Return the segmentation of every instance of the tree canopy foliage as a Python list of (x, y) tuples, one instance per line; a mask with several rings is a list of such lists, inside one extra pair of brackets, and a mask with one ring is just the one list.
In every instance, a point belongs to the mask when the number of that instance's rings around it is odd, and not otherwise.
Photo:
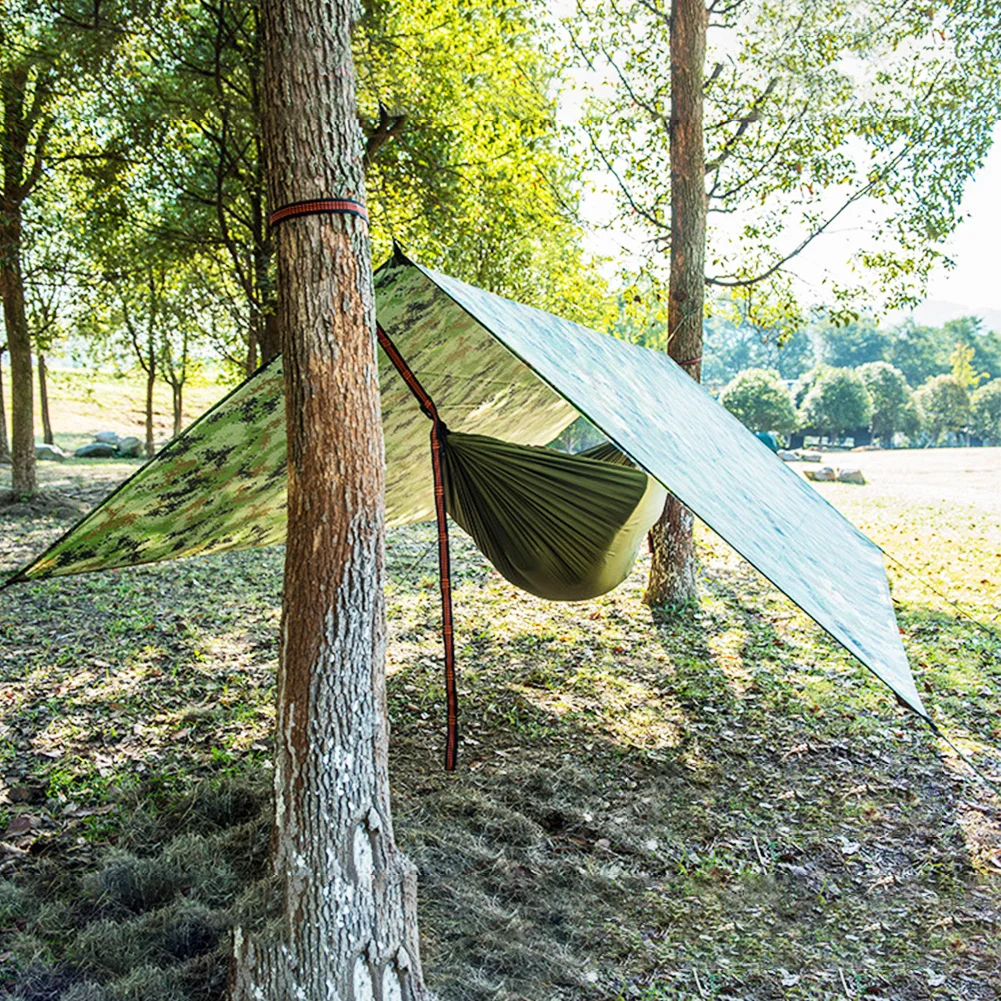
[[(791, 268), (805, 246), (849, 217), (863, 227), (852, 258), (864, 275), (859, 281), (827, 279), (827, 306), (833, 315), (849, 320), (880, 291), (886, 306), (915, 302), (931, 269), (944, 260), (943, 242), (959, 221), (962, 187), (985, 157), (999, 113), (997, 102), (1001, 26), (993, 0), (899, 6), (891, 11), (874, 0), (848, 4), (754, 2), (711, 6), (705, 92), (705, 171), (712, 227), (705, 280), (711, 287), (726, 289), (763, 323), (799, 324), (803, 320)], [(582, 124), (593, 165), (614, 175), (622, 214), (649, 235), (649, 261), (655, 262), (671, 231), (668, 158), (670, 127), (669, 7), (656, 1), (586, 0), (564, 22), (579, 60), (604, 86), (590, 102)]]
[(872, 433), (884, 443), (891, 442), (895, 433), (903, 430), (911, 424), (909, 406), (912, 394), (902, 373), (888, 362), (876, 361), (860, 366), (857, 371), (869, 394), (872, 403), (871, 424)]
[[(604, 308), (603, 284), (583, 252), (576, 218), (579, 184), (555, 129), (557, 70), (530, 4), (510, 0), (475, 9), (458, 3), (368, 4), (353, 41), (359, 81), (358, 115), (366, 141), (365, 165), (375, 262), (387, 258), (395, 241), (423, 262), (498, 292), (594, 322)], [(104, 162), (90, 213), (101, 226), (146, 226), (158, 242), (172, 244), (182, 256), (193, 248), (215, 256), (215, 297), (228, 305), (233, 321), (231, 339), (221, 344), (231, 361), (253, 368), (260, 349), (267, 357), (275, 352), (273, 248), (261, 142), (260, 68), (261, 24), (254, 0), (201, 0), (169, 6), (172, 15), (147, 25), (142, 43), (150, 53), (137, 75), (120, 74), (103, 98), (113, 148), (131, 153)]]
[(777, 372), (761, 369), (748, 369), (736, 376), (722, 391), (719, 401), (751, 430), (785, 433), (796, 429), (797, 417), (790, 395), (780, 381)]
[(995, 379), (978, 388), (971, 396), (970, 405), (970, 431), (975, 435), (993, 444), (1001, 444), (1001, 379)]
[(803, 399), (801, 410), (801, 424), (805, 427), (836, 435), (868, 427), (872, 416), (873, 404), (863, 379), (851, 369), (828, 369), (820, 373)]
[(925, 426), (933, 440), (939, 440), (947, 432), (958, 433), (965, 430), (970, 417), (970, 401), (967, 389), (953, 374), (935, 376), (918, 390), (916, 395), (924, 417)]

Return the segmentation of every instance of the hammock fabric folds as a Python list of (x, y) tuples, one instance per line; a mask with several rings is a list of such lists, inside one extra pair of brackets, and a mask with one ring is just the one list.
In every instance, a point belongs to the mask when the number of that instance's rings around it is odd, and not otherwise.
[(510, 583), (548, 600), (577, 601), (595, 597), (617, 587), (629, 573), (646, 534), (663, 509), (666, 492), (660, 484), (637, 469), (594, 458), (513, 444), (486, 436), (450, 433), (444, 437), (443, 464), (447, 512), (472, 538), (491, 563)]

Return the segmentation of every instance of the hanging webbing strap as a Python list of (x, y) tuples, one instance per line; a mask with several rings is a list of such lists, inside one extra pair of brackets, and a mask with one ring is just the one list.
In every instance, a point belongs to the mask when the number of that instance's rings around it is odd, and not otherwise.
[(301, 216), (327, 213), (351, 215), (359, 218), (367, 224), (368, 218), (365, 206), (355, 200), (343, 198), (326, 198), (308, 200), (287, 204), (277, 209), (269, 215), (268, 222), (273, 227), (284, 220)]
[(382, 327), (378, 323), (376, 329), (379, 343), (402, 378), (417, 400), (423, 412), (432, 422), (430, 438), (436, 517), (437, 522), (443, 640), (445, 664), (445, 683), (447, 706), (447, 727), (445, 769), (450, 772), (455, 768), (458, 740), (457, 703), (451, 588), (450, 556), (442, 464), (442, 456), (447, 430), (433, 402)]

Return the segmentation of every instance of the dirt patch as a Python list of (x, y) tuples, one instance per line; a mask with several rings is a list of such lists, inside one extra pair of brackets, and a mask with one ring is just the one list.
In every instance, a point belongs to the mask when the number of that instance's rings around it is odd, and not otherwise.
[(78, 494), (74, 496), (62, 491), (47, 490), (38, 493), (30, 499), (12, 499), (9, 494), (0, 496), (0, 518), (36, 518), (51, 517), (61, 519), (78, 519), (92, 507), (89, 499)]

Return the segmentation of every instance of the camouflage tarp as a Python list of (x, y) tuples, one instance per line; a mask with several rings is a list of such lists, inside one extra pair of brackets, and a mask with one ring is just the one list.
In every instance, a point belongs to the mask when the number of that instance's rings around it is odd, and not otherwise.
[[(698, 386), (666, 355), (617, 340), (422, 268), (398, 256), (376, 273), (377, 317), (453, 429), (525, 444), (545, 444), (582, 413), (640, 467), (661, 482), (915, 710), (925, 716), (900, 639), (880, 550)], [(194, 424), (42, 556), (12, 579), (24, 580), (269, 544), (283, 540), (285, 521), (285, 448), (282, 373), (278, 360), (257, 373)], [(387, 470), (387, 516), (391, 526), (433, 518), (427, 422), (393, 367), (379, 355)]]

